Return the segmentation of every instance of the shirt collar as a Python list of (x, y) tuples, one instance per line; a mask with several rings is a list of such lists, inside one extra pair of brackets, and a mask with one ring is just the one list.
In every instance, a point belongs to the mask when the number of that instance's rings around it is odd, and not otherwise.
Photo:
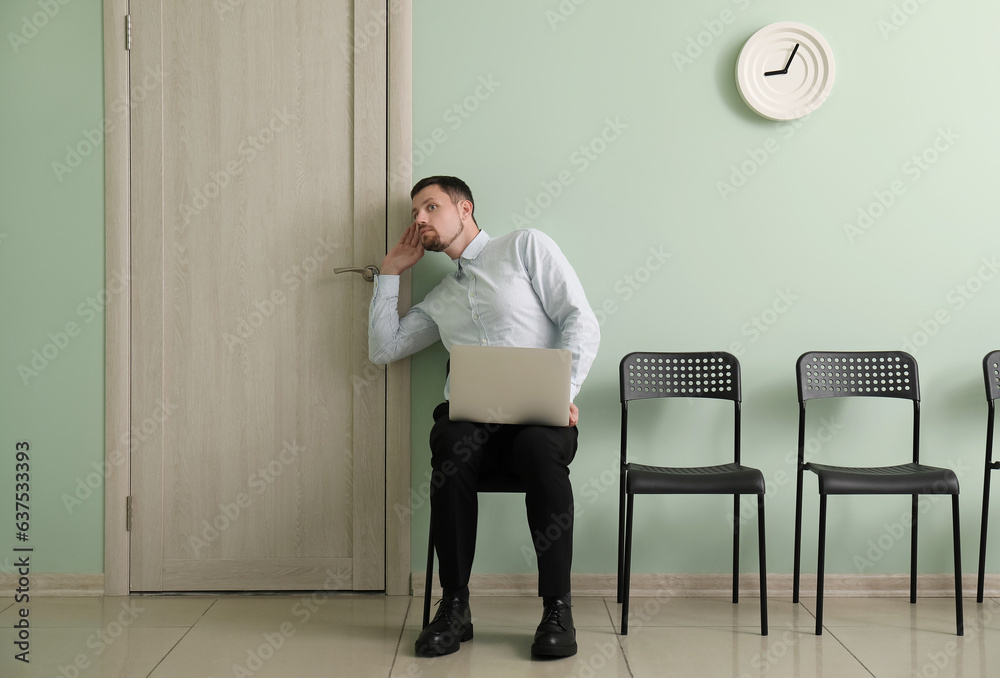
[(491, 238), (484, 230), (480, 230), (476, 237), (467, 245), (460, 256), (457, 260), (459, 270), (461, 270), (463, 260), (474, 260), (483, 250)]

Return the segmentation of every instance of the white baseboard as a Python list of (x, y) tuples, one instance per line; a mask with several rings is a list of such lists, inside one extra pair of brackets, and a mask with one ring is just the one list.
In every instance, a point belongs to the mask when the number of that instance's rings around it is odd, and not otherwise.
[[(639, 597), (715, 597), (732, 595), (732, 577), (727, 574), (632, 574), (629, 595)], [(823, 588), (826, 597), (892, 597), (909, 596), (909, 574), (863, 575), (827, 574)], [(537, 591), (537, 576), (533, 574), (472, 574), (469, 587), (473, 595), (494, 596), (535, 595)], [(616, 596), (616, 574), (573, 574), (573, 595), (578, 596)], [(954, 597), (954, 576), (950, 574), (918, 574), (917, 588), (919, 597)], [(791, 598), (793, 578), (791, 574), (768, 574), (767, 579), (768, 598)], [(740, 596), (759, 597), (759, 577), (755, 574), (743, 574), (740, 578)], [(801, 578), (800, 595), (807, 598), (814, 597), (816, 592), (816, 574), (803, 574)], [(1000, 597), (1000, 574), (986, 574), (984, 595), (988, 597)], [(963, 596), (975, 597), (977, 574), (964, 574), (963, 579)], [(413, 595), (423, 595), (425, 572), (412, 572)], [(441, 596), (440, 588), (435, 580), (432, 592), (433, 596)]]
[[(104, 574), (55, 573), (30, 573), (28, 577), (28, 595), (41, 597), (52, 596), (100, 596), (104, 594)], [(16, 572), (12, 573), (0, 573), (0, 598), (14, 597), (19, 587), (19, 576)]]

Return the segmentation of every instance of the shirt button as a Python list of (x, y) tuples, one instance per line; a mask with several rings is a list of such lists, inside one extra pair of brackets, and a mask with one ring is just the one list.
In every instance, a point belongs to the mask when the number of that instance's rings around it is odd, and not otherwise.
[(480, 317), (479, 314), (476, 314), (473, 316), (475, 320), (479, 320)]
[(481, 341), (481, 345), (486, 345), (487, 343), (487, 339), (486, 341), (485, 339)]

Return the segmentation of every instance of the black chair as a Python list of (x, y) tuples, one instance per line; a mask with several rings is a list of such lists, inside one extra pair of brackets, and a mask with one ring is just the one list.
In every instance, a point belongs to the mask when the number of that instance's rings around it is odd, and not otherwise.
[[(635, 494), (733, 494), (733, 604), (738, 602), (739, 582), (740, 495), (757, 494), (761, 612), (761, 635), (767, 635), (764, 499), (765, 483), (761, 471), (740, 465), (741, 413), (740, 365), (733, 355), (724, 352), (704, 353), (630, 353), (620, 362), (620, 388), (622, 405), (618, 569), (618, 602), (622, 604), (621, 635), (627, 635), (632, 541), (633, 505)], [(653, 398), (707, 398), (729, 400), (734, 403), (734, 462), (721, 465), (677, 468), (627, 463), (628, 410), (630, 401)]]
[[(803, 474), (805, 470), (815, 473), (818, 479), (819, 503), (816, 624), (815, 635), (822, 635), (827, 495), (911, 495), (911, 564), (910, 603), (916, 603), (918, 495), (951, 494), (952, 501), (957, 635), (963, 635), (963, 619), (960, 552), (959, 487), (957, 476), (949, 469), (919, 464), (919, 438), (920, 416), (917, 364), (910, 354), (898, 351), (880, 352), (809, 352), (801, 355), (796, 364), (799, 409), (796, 502), (794, 545), (793, 604), (799, 601)], [(823, 465), (805, 461), (805, 439), (806, 405), (809, 400), (833, 397), (876, 397), (912, 400), (912, 463), (879, 467), (847, 467)]]
[(1000, 469), (1000, 461), (993, 461), (994, 420), (995, 414), (995, 400), (1000, 397), (1000, 351), (993, 351), (985, 356), (983, 363), (988, 411), (983, 499), (977, 591), (977, 602), (983, 603), (988, 517), (990, 490), (991, 470)]
[[(485, 475), (481, 474), (478, 480), (477, 492), (524, 493), (525, 489), (520, 478), (513, 476)], [(434, 560), (435, 556), (434, 545), (433, 524), (429, 529), (427, 564), (425, 583), (424, 596), (422, 627), (426, 627), (430, 621), (431, 593), (434, 569)]]

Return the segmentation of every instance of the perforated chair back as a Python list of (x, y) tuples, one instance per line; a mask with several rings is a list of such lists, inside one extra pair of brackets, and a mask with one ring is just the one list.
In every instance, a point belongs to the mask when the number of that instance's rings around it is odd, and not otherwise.
[(740, 464), (741, 394), (740, 365), (735, 356), (726, 352), (634, 352), (626, 355), (620, 363), (620, 391), (622, 407), (621, 464), (623, 469), (627, 460), (628, 403), (633, 400), (660, 398), (706, 398), (728, 400), (734, 402), (734, 462)]
[(1000, 397), (1000, 350), (989, 353), (985, 356), (983, 364), (984, 370), (984, 379), (986, 387), (987, 400), (992, 401)]
[(800, 402), (818, 398), (858, 396), (902, 398), (919, 401), (919, 392), (916, 362), (910, 354), (899, 351), (880, 352), (807, 352), (797, 360), (798, 396)]
[(917, 364), (912, 355), (901, 351), (869, 352), (808, 352), (800, 356), (796, 363), (798, 395), (800, 405), (798, 458), (799, 464), (804, 464), (805, 424), (805, 406), (809, 400), (838, 397), (874, 397), (911, 400), (913, 406), (912, 433), (912, 463), (919, 463), (920, 424), (919, 388)]
[(714, 398), (741, 401), (739, 362), (732, 354), (725, 352), (691, 352), (675, 353), (653, 352), (634, 352), (625, 356), (620, 363), (621, 402), (646, 398), (693, 397)]

